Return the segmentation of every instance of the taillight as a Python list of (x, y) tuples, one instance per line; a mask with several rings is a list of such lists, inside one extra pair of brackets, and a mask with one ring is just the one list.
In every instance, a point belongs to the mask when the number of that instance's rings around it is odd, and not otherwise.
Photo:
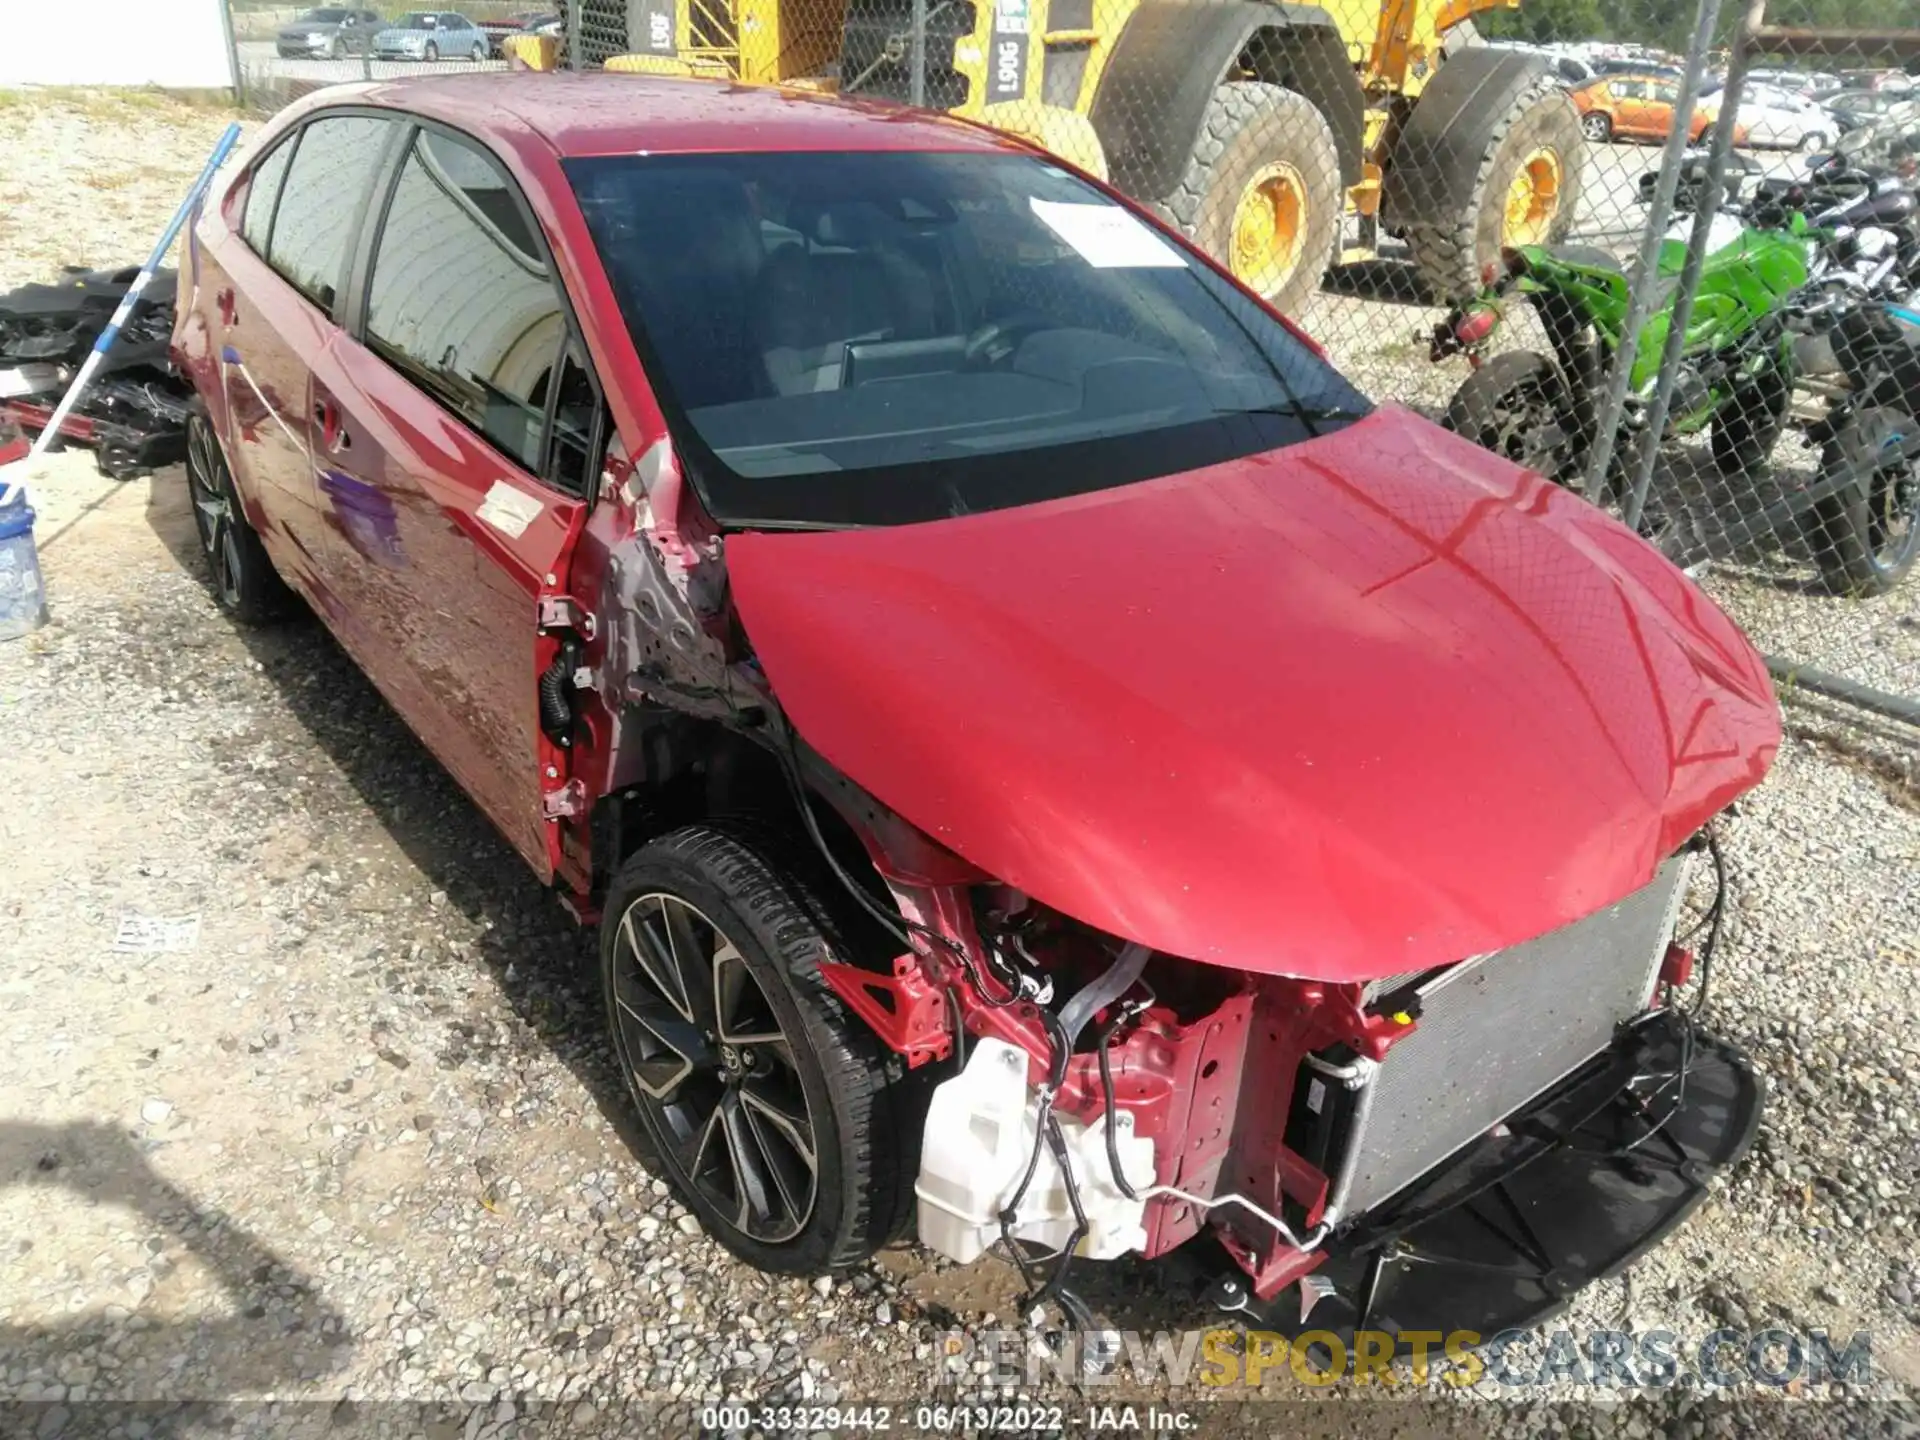
[(1500, 318), (1498, 311), (1486, 306), (1473, 306), (1462, 312), (1453, 327), (1454, 338), (1463, 346), (1475, 346), (1485, 341), (1497, 327)]

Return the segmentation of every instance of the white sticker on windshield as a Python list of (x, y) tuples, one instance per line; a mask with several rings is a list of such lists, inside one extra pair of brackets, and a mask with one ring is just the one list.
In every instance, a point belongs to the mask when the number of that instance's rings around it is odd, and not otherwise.
[(540, 500), (501, 481), (496, 481), (490, 488), (476, 512), (479, 519), (512, 538), (519, 538), (544, 508)]
[(1029, 197), (1033, 213), (1064, 242), (1095, 268), (1185, 268), (1186, 262), (1180, 253), (1140, 220), (1119, 205), (1051, 202)]

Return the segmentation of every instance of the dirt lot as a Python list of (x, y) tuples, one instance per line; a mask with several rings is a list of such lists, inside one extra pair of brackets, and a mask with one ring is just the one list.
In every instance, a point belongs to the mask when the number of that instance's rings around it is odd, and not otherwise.
[[(406, 1397), (442, 1403), (449, 1436), (546, 1428), (641, 1435), (690, 1431), (701, 1399), (899, 1401), (926, 1395), (941, 1334), (1006, 1321), (1015, 1288), (1004, 1266), (942, 1267), (907, 1247), (836, 1283), (773, 1280), (730, 1261), (635, 1163), (623, 1139), (628, 1108), (605, 1062), (579, 933), (313, 622), (242, 634), (220, 617), (204, 589), (178, 472), (115, 487), (79, 453), (58, 459), (37, 490), (54, 625), (0, 653), (0, 1337), (0, 1399), (28, 1402), (0, 1431), (90, 1434), (89, 1399), (311, 1401), (224, 1418), (259, 1432), (426, 1423), (376, 1402)], [(1757, 1059), (1773, 1090), (1756, 1152), (1689, 1224), (1634, 1269), (1581, 1295), (1574, 1323), (1700, 1337), (1721, 1326), (1871, 1332), (1874, 1382), (1853, 1394), (1920, 1391), (1920, 1042), (1910, 1016), (1920, 972), (1920, 817), (1908, 748), (1796, 704), (1793, 739), (1726, 835), (1740, 898), (1714, 990), (1714, 1022)], [(0, 180), (0, 285), (46, 276), (56, 263), (136, 260), (225, 118), (214, 112), (96, 103), (7, 105), (15, 138)], [(1914, 588), (1891, 606), (1847, 606), (1782, 588), (1790, 560), (1708, 577), (1757, 632), (1857, 656), (1884, 683), (1920, 684)], [(1215, 1414), (1215, 1429), (1443, 1427), (1466, 1433), (1582, 1430), (1592, 1392), (1565, 1381), (1531, 1392), (1484, 1386), (1425, 1411)], [(1628, 1433), (1842, 1432), (1914, 1419), (1892, 1406), (1842, 1414), (1804, 1394), (1743, 1386), (1731, 1402), (1675, 1386), (1634, 1416)], [(1422, 310), (1323, 296), (1307, 319), (1379, 397), (1430, 401), (1454, 382), (1407, 349)], [(1090, 1297), (1117, 1325), (1196, 1325), (1164, 1268), (1126, 1265), (1096, 1281)], [(127, 916), (198, 920), (171, 953), (116, 950)]]

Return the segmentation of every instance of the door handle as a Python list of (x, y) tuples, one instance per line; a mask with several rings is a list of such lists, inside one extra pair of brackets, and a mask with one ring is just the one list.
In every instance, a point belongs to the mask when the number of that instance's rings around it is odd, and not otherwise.
[(329, 450), (344, 450), (351, 447), (351, 435), (341, 423), (338, 407), (331, 400), (321, 399), (314, 402), (312, 412), (313, 421), (320, 427), (322, 445)]

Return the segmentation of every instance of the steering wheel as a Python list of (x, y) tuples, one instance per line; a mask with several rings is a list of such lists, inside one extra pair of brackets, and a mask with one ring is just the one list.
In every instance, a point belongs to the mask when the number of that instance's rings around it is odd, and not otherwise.
[(1002, 364), (1016, 353), (1022, 341), (1029, 335), (1053, 325), (1052, 319), (1032, 310), (1019, 310), (1005, 316), (985, 322), (970, 332), (965, 341), (961, 364), (964, 369), (990, 368)]

